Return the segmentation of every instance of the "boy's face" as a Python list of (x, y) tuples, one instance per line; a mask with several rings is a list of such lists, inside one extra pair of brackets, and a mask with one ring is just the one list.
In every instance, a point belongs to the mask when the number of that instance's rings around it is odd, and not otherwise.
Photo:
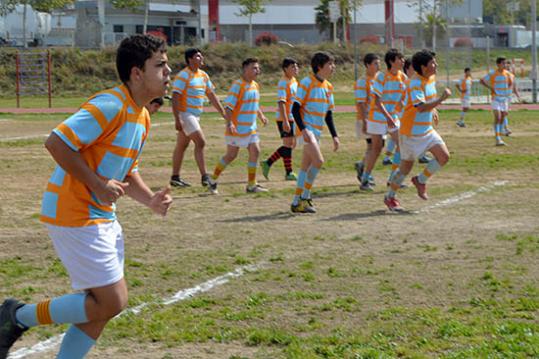
[(297, 77), (299, 73), (299, 68), (298, 64), (295, 63), (290, 65), (284, 69), (285, 75), (288, 77)]
[(501, 61), (501, 62), (497, 64), (498, 69), (501, 70), (505, 69), (506, 68), (506, 64), (507, 62), (508, 61), (505, 60)]
[(335, 70), (336, 66), (334, 61), (330, 61), (326, 63), (323, 67), (319, 68), (318, 74), (321, 78), (326, 79), (331, 77)]
[(405, 60), (404, 57), (398, 57), (392, 62), (390, 62), (392, 71), (393, 70), (402, 70), (404, 65)]
[(380, 59), (376, 59), (371, 62), (371, 63), (366, 66), (368, 72), (371, 73), (375, 73), (379, 71), (380, 65)]
[(156, 102), (149, 103), (146, 107), (150, 115), (152, 115), (156, 113), (161, 107), (161, 105), (160, 104)]
[(429, 77), (435, 74), (436, 74), (437, 70), (437, 65), (438, 67), (435, 57), (428, 62), (426, 66), (423, 66), (422, 64), (422, 72), (423, 76), (428, 78)]
[(199, 52), (197, 52), (193, 57), (189, 58), (189, 65), (197, 67), (202, 67), (204, 64), (204, 59), (203, 55)]
[(465, 74), (466, 77), (471, 77), (471, 71), (466, 71)]
[(147, 59), (145, 63), (144, 68), (140, 73), (140, 75), (148, 97), (155, 98), (164, 96), (170, 83), (170, 76), (171, 70), (168, 64), (168, 59), (167, 54), (158, 51), (153, 54), (151, 58)]
[(415, 71), (412, 65), (410, 65), (405, 72), (408, 78), (411, 78), (415, 73)]
[(243, 71), (244, 76), (247, 80), (252, 81), (256, 79), (261, 72), (260, 64), (257, 62), (253, 62), (255, 63), (251, 63), (244, 68)]

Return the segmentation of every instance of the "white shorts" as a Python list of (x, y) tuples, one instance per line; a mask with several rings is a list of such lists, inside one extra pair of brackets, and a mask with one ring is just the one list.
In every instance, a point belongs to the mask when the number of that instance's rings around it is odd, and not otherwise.
[(193, 114), (189, 112), (181, 112), (180, 114), (182, 129), (184, 133), (188, 136), (198, 131), (201, 131), (200, 122), (200, 117)]
[(445, 144), (442, 138), (436, 131), (433, 131), (428, 134), (424, 136), (407, 136), (399, 133), (400, 156), (402, 160), (409, 161), (414, 161), (421, 156), (421, 155), (435, 146)]
[(470, 108), (471, 106), (471, 100), (468, 98), (462, 98), (461, 100), (461, 104), (462, 108)]
[[(297, 146), (304, 146), (306, 143), (302, 134), (301, 134), (296, 138), (296, 142)], [(320, 145), (320, 137), (313, 134), (313, 136), (318, 144)]]
[(508, 104), (509, 101), (507, 100), (498, 101), (493, 99), (492, 102), (491, 106), (493, 110), (504, 112), (507, 112), (509, 107)]
[(124, 239), (121, 226), (118, 221), (82, 227), (67, 227), (51, 225), (46, 225), (56, 251), (70, 277), (73, 289), (82, 290), (101, 287), (116, 283), (124, 277)]
[(363, 132), (363, 124), (364, 120), (356, 120), (355, 131), (356, 129), (356, 138), (359, 139), (370, 139), (371, 137), (370, 135)]
[(397, 131), (400, 127), (400, 121), (397, 117), (397, 119), (395, 119), (396, 123), (396, 127), (391, 129), (388, 128), (387, 122), (382, 123), (370, 121), (367, 121), (367, 133), (370, 135), (385, 135), (388, 133)]
[(225, 141), (227, 145), (229, 145), (242, 148), (246, 148), (252, 143), (258, 143), (260, 140), (258, 134), (251, 134), (250, 136), (242, 137), (230, 136), (226, 136), (225, 134)]

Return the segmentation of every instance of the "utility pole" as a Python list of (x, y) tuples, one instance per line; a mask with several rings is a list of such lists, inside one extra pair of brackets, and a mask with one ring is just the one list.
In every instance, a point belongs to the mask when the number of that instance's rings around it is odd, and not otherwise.
[(532, 47), (532, 71), (531, 75), (532, 83), (532, 102), (537, 104), (537, 45), (536, 41), (537, 21), (537, 0), (531, 0), (531, 16), (532, 44), (531, 49)]
[(201, 46), (202, 44), (202, 33), (201, 6), (201, 0), (197, 0), (197, 15), (198, 19), (197, 24), (197, 35), (198, 45)]
[(446, 32), (447, 41), (446, 46), (445, 56), (446, 70), (446, 79), (447, 87), (450, 87), (449, 71), (450, 53), (450, 39), (448, 13), (448, 0), (445, 0), (445, 9), (444, 13), (445, 21), (447, 25)]
[(353, 20), (353, 32), (354, 54), (354, 76), (356, 82), (359, 76), (358, 69), (359, 57), (358, 48), (357, 41), (358, 43), (357, 34), (356, 24), (357, 18), (356, 16), (357, 12), (357, 0), (352, 0), (353, 2), (353, 9), (354, 13)]

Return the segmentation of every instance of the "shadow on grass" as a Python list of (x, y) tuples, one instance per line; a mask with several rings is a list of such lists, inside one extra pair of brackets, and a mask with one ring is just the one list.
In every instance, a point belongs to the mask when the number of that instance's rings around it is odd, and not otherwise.
[(331, 217), (323, 219), (323, 221), (347, 221), (360, 220), (360, 219), (376, 217), (388, 215), (405, 216), (412, 215), (416, 215), (417, 212), (412, 211), (392, 212), (383, 209), (381, 210), (377, 210), (369, 212), (357, 213), (346, 213)]
[(254, 222), (280, 220), (292, 218), (296, 215), (290, 212), (286, 212), (280, 211), (282, 212), (276, 212), (271, 214), (256, 216), (244, 216), (236, 218), (226, 219), (217, 222), (230, 223)]

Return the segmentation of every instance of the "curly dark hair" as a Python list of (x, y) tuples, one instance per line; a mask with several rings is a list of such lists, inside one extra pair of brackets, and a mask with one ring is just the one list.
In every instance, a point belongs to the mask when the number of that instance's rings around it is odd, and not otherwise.
[(122, 82), (127, 83), (130, 79), (130, 74), (133, 67), (144, 69), (145, 62), (150, 58), (158, 51), (162, 53), (166, 52), (166, 44), (163, 39), (150, 35), (146, 35), (136, 34), (138, 35), (133, 35), (123, 40), (117, 50), (116, 61), (117, 72)]

